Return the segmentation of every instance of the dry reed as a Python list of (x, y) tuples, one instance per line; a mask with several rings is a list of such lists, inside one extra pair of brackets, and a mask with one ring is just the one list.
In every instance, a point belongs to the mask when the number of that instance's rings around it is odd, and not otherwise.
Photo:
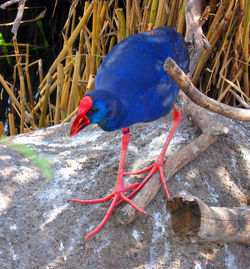
[[(23, 57), (19, 52), (17, 39), (13, 37), (13, 42), (16, 59), (16, 65), (13, 84), (8, 83), (0, 74), (0, 83), (10, 96), (13, 109), (8, 117), (10, 135), (16, 135), (15, 118), (19, 118), (19, 132), (25, 132), (39, 128), (69, 121), (75, 116), (81, 98), (86, 92), (94, 88), (95, 75), (103, 59), (116, 43), (129, 36), (137, 33), (167, 25), (176, 28), (183, 36), (185, 32), (185, 0), (125, 0), (125, 7), (119, 6), (118, 1), (94, 1), (86, 1), (81, 19), (76, 18), (76, 10), (79, 1), (73, 1), (68, 17), (63, 29), (62, 37), (64, 41), (64, 45), (61, 51), (51, 66), (47, 75), (43, 75), (41, 59), (34, 63), (29, 63), (29, 44), (26, 45), (26, 53)], [(218, 100), (234, 106), (249, 107), (249, 24), (250, 5), (248, 0), (223, 0), (219, 2), (211, 1), (208, 5), (203, 7), (203, 14), (201, 21), (205, 34), (211, 45), (211, 51), (204, 50), (200, 58), (192, 79), (194, 84), (199, 84), (200, 90)], [(40, 84), (38, 91), (41, 97), (35, 104), (29, 71), (30, 66), (36, 63), (38, 67), (38, 73)], [(56, 104), (50, 104), (50, 96), (56, 89)], [(4, 135), (4, 125), (0, 121), (0, 135)], [(13, 90), (19, 80), (19, 89), (16, 94)]]

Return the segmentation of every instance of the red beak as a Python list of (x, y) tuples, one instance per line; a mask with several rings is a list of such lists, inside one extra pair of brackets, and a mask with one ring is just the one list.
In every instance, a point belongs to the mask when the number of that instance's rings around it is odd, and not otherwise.
[(93, 102), (91, 98), (92, 97), (86, 96), (81, 100), (79, 107), (77, 116), (74, 121), (71, 128), (70, 135), (70, 136), (74, 136), (75, 135), (85, 127), (89, 125), (90, 124), (90, 120), (89, 119), (86, 115), (90, 108), (92, 107), (93, 103)]
[(71, 128), (70, 135), (70, 136), (74, 136), (75, 135), (85, 127), (90, 124), (89, 118), (84, 115), (78, 114), (73, 123)]

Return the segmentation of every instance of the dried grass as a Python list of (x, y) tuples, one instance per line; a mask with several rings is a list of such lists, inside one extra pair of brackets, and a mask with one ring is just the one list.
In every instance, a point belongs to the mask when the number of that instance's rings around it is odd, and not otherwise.
[[(29, 45), (26, 45), (26, 56), (19, 54), (19, 44), (14, 37), (13, 42), (16, 60), (13, 84), (7, 82), (0, 74), (0, 82), (11, 98), (12, 109), (8, 116), (10, 135), (17, 134), (15, 122), (20, 122), (19, 132), (25, 132), (39, 128), (69, 121), (76, 114), (81, 97), (88, 91), (94, 88), (94, 81), (95, 75), (103, 59), (116, 43), (131, 35), (165, 25), (175, 27), (183, 36), (185, 32), (185, 8), (183, 0), (125, 0), (125, 9), (119, 6), (117, 1), (86, 1), (82, 17), (79, 21), (76, 17), (76, 9), (79, 1), (74, 1), (70, 9), (63, 31), (64, 46), (45, 77), (43, 75), (41, 59), (33, 63), (29, 63)], [(204, 33), (211, 44), (212, 49), (208, 51), (204, 49), (192, 79), (194, 84), (199, 84), (200, 90), (218, 100), (234, 106), (248, 107), (249, 101), (249, 23), (250, 5), (248, 0), (223, 0), (217, 3), (211, 0), (209, 5), (203, 7), (203, 15), (201, 21), (204, 29)], [(30, 66), (37, 64), (40, 83), (38, 91), (41, 97), (39, 101), (35, 104), (29, 71)], [(53, 106), (50, 102), (50, 96), (56, 89), (56, 102)], [(17, 97), (13, 90), (16, 84), (19, 80), (19, 89)], [(5, 134), (2, 121), (0, 123), (0, 136)]]

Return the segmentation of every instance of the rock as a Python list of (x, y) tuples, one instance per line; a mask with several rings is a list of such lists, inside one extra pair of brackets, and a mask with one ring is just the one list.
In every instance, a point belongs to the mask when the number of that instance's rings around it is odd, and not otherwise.
[[(68, 137), (71, 124), (63, 124), (31, 133), (19, 135), (11, 138), (15, 144), (27, 145), (34, 149), (36, 161), (40, 162), (40, 156), (49, 161), (53, 174), (52, 178), (46, 177), (38, 164), (24, 156), (9, 143), (1, 142), (0, 147), (0, 268), (110, 268), (249, 268), (248, 251), (247, 246), (236, 244), (192, 243), (188, 241), (180, 241), (175, 235), (170, 226), (170, 215), (166, 210), (166, 198), (163, 190), (158, 194), (156, 199), (146, 208), (148, 215), (140, 215), (132, 224), (125, 226), (118, 223), (114, 214), (100, 232), (89, 240), (83, 247), (83, 241), (86, 234), (99, 224), (106, 212), (108, 204), (87, 205), (68, 203), (67, 200), (72, 198), (85, 199), (100, 198), (110, 193), (114, 187), (119, 158), (121, 131), (104, 132), (97, 126), (89, 126), (73, 138)], [(230, 129), (229, 135), (223, 137), (195, 160), (175, 175), (168, 184), (171, 197), (183, 191), (198, 197), (211, 206), (246, 206), (249, 177), (250, 146), (248, 125), (229, 120), (225, 120)], [(131, 127), (131, 139), (126, 166), (128, 171), (140, 169), (150, 164), (157, 156), (168, 132), (171, 115), (150, 123), (140, 124)], [(167, 153), (167, 158), (198, 136), (199, 130), (185, 118), (180, 125)], [(127, 183), (141, 180), (142, 176), (128, 179)]]

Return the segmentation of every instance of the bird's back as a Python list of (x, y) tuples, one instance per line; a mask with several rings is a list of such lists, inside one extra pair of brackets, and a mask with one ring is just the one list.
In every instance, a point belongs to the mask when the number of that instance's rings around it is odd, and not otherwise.
[[(106, 57), (97, 73), (96, 80), (96, 90), (103, 89), (107, 91), (120, 101), (124, 111), (125, 116), (122, 121), (116, 124), (112, 123), (112, 129), (117, 129), (132, 125), (133, 123), (152, 121), (163, 116), (169, 112), (175, 103), (179, 89), (177, 84), (164, 72), (163, 65), (167, 57), (171, 57), (185, 72), (188, 72), (189, 62), (188, 52), (183, 38), (173, 29), (169, 27), (162, 27), (155, 30), (135, 35), (125, 39), (116, 45)], [(105, 128), (109, 129), (107, 121)]]

